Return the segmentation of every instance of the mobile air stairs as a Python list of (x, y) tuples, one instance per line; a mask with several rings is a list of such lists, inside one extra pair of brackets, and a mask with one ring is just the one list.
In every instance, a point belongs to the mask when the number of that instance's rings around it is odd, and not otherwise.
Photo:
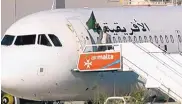
[(157, 47), (150, 43), (123, 43), (119, 44), (108, 44), (86, 45), (84, 49), (84, 50), (80, 55), (78, 62), (77, 69), (74, 70), (77, 71), (83, 72), (88, 71), (110, 71), (114, 70), (119, 71), (133, 71), (137, 73), (141, 76), (146, 79), (146, 88), (156, 88), (160, 90), (168, 95), (174, 99), (180, 104), (182, 104), (182, 56), (180, 55), (171, 55), (164, 52)]

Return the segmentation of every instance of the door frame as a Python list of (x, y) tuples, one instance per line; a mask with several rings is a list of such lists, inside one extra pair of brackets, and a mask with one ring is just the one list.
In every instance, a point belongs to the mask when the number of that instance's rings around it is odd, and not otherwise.
[[(175, 32), (177, 39), (178, 46), (178, 50), (181, 54), (182, 51), (182, 35), (180, 30), (175, 30)], [(179, 40), (178, 35), (180, 35), (181, 37), (181, 43)]]

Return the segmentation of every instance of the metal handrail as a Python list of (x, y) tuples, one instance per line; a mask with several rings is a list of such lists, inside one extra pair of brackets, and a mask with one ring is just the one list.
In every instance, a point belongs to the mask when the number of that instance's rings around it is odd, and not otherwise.
[(103, 46), (116, 46), (116, 45), (121, 47), (121, 44), (115, 43), (114, 44), (110, 43), (108, 44), (94, 44), (90, 45), (90, 44), (84, 46), (83, 51), (84, 52), (86, 48), (87, 47), (91, 47), (96, 46), (94, 47)]
[(120, 45), (120, 47), (122, 43), (109, 43), (105, 44), (89, 44), (85, 46), (102, 46), (107, 45), (105, 46), (110, 45)]
[(182, 63), (179, 62), (175, 59), (169, 55), (167, 54), (164, 55), (169, 58), (171, 60), (177, 64), (181, 67), (182, 67)]
[(145, 52), (157, 60), (162, 64), (172, 71), (177, 74), (182, 78), (182, 74), (177, 71), (173, 68), (167, 64), (162, 60), (154, 55), (149, 51), (145, 48), (141, 46), (138, 44), (139, 45), (135, 44), (134, 45), (138, 47)]
[[(167, 87), (162, 83), (155, 78), (153, 77), (145, 71), (133, 63), (129, 60), (127, 58), (123, 57), (125, 59), (136, 67), (143, 72), (148, 76), (152, 77), (154, 80), (158, 82), (163, 86), (168, 89), (170, 88)], [(182, 99), (182, 97), (175, 93), (174, 91), (170, 90), (170, 91), (180, 98)], [(131, 68), (129, 69), (133, 69), (133, 71), (137, 72), (135, 70), (129, 66), (128, 65), (127, 66)], [(138, 71), (137, 73), (139, 74)], [(126, 64), (125, 63), (125, 65), (126, 65)]]

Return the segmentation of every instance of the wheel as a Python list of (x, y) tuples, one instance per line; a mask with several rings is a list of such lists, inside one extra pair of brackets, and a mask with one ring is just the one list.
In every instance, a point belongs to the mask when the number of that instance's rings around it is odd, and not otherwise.
[(14, 104), (15, 101), (13, 96), (12, 96), (8, 94), (4, 94), (2, 97), (1, 104)]
[(94, 103), (90, 100), (86, 103), (88, 104), (92, 104)]

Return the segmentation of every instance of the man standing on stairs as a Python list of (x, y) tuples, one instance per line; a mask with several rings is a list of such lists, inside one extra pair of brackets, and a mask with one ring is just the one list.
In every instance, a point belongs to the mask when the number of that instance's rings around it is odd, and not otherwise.
[[(88, 28), (88, 30), (93, 29), (93, 31), (98, 33), (99, 37), (97, 39), (97, 44), (104, 44), (112, 42), (107, 40), (109, 40), (109, 36), (106, 31), (107, 29), (104, 25), (103, 31), (102, 29), (99, 24), (99, 23), (96, 22), (96, 19), (94, 15), (93, 10), (92, 12), (89, 19), (86, 23), (86, 24)], [(98, 49), (98, 51), (105, 51), (106, 50), (106, 46), (99, 46)]]
[(103, 37), (103, 32), (101, 28), (97, 22), (95, 25), (95, 31), (98, 33), (99, 37), (97, 37), (97, 44), (101, 44), (102, 42), (101, 41)]
[(106, 30), (106, 27), (104, 27), (103, 30), (103, 34), (102, 38), (103, 36), (102, 40), (102, 44), (112, 43), (111, 42), (109, 35)]
[(101, 34), (102, 30), (98, 22), (97, 24), (96, 22), (95, 27), (95, 31), (99, 34)]
[[(105, 28), (104, 26), (103, 31), (100, 32), (98, 40), (98, 44), (104, 44), (111, 43), (109, 36), (109, 35), (106, 30), (106, 26)], [(99, 46), (98, 49), (98, 51), (104, 51), (108, 48), (111, 48), (107, 46)]]

